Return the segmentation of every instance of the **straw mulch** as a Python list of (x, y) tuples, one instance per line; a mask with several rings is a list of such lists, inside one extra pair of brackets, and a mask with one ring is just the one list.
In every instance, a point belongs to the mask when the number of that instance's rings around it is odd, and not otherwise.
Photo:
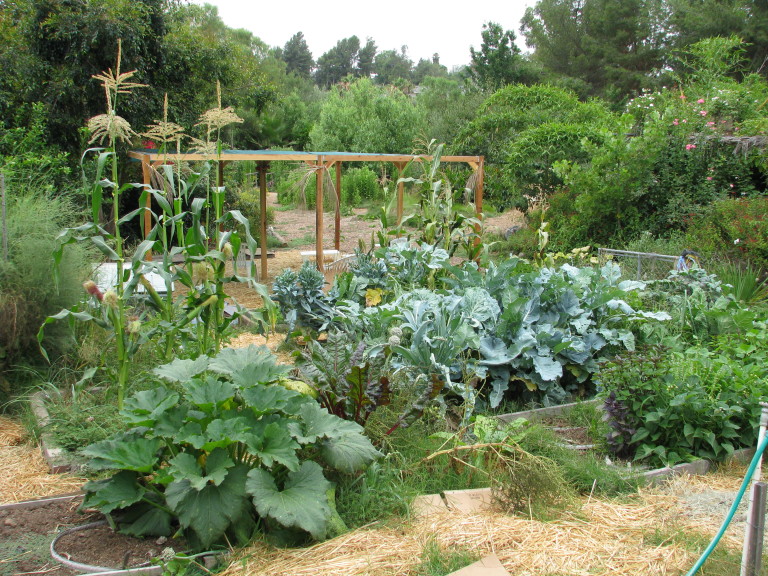
[(75, 492), (81, 489), (85, 479), (66, 474), (51, 474), (38, 446), (25, 442), (25, 431), (18, 423), (8, 418), (0, 417), (0, 505), (32, 499)]
[(307, 549), (275, 549), (264, 544), (258, 544), (250, 548), (226, 570), (225, 576), (289, 576), (343, 575), (388, 576), (413, 574), (420, 561), (425, 544), (432, 540), (446, 550), (459, 548), (474, 551), (480, 556), (495, 553), (508, 572), (520, 576), (539, 576), (547, 574), (634, 576), (647, 575), (675, 575), (684, 573), (696, 559), (690, 552), (674, 544), (664, 546), (645, 544), (644, 537), (662, 530), (680, 528), (674, 515), (675, 497), (658, 490), (646, 490), (622, 502), (582, 501), (580, 509), (566, 513), (559, 520), (548, 522), (495, 513), (463, 515), (448, 512), (413, 521), (401, 528), (363, 528)]

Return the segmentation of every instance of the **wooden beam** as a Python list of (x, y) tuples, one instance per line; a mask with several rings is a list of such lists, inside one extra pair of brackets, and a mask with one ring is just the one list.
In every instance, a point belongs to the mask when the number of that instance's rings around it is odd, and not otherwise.
[[(259, 243), (260, 247), (261, 273), (260, 279), (262, 283), (266, 282), (268, 271), (268, 263), (267, 259), (268, 255), (267, 244), (267, 186), (266, 175), (270, 163), (261, 161), (257, 163), (260, 195), (260, 239)], [(250, 256), (255, 259), (255, 253)]]
[[(326, 153), (322, 154), (307, 152), (252, 151), (238, 151), (226, 150), (215, 157), (222, 161), (299, 161), (315, 163), (322, 157), (324, 162), (348, 161), (363, 162), (387, 162), (432, 161), (432, 156), (398, 154), (348, 153)], [(160, 162), (201, 161), (212, 160), (212, 156), (198, 153), (180, 153), (182, 154), (142, 151), (128, 151), (129, 157), (137, 159), (148, 158), (150, 162)], [(442, 156), (440, 161), (445, 162), (480, 163), (481, 156)]]

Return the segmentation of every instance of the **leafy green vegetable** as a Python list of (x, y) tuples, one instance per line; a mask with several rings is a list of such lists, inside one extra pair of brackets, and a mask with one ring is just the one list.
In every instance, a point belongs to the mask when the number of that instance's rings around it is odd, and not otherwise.
[[(285, 371), (265, 349), (226, 350), (222, 358), (201, 358), (193, 362), (172, 362), (155, 372), (178, 386), (177, 392), (161, 386), (130, 397), (122, 413), (128, 422), (138, 426), (127, 433), (90, 446), (84, 450), (98, 468), (118, 470), (112, 477), (87, 484), (84, 505), (114, 516), (122, 530), (134, 535), (166, 534), (177, 524), (198, 547), (207, 548), (226, 539), (250, 538), (248, 526), (255, 527), (260, 518), (265, 529), (289, 528), (322, 538), (333, 512), (328, 503), (329, 482), (325, 479), (324, 468), (350, 474), (362, 469), (380, 455), (357, 424), (343, 420), (327, 412), (310, 397), (285, 388), (277, 382)], [(268, 378), (262, 381), (242, 377), (245, 373)]]

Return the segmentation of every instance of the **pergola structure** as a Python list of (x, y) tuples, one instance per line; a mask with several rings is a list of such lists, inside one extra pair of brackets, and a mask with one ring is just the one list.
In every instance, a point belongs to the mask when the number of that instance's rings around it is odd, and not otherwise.
[[(432, 162), (432, 155), (411, 155), (334, 152), (308, 152), (257, 150), (226, 150), (214, 157), (218, 162), (218, 185), (223, 187), (223, 173), (225, 165), (231, 162), (252, 161), (256, 163), (260, 193), (261, 220), (259, 241), (260, 247), (261, 277), (266, 278), (268, 273), (267, 254), (267, 225), (266, 221), (267, 186), (266, 177), (271, 161), (288, 161), (301, 162), (329, 170), (335, 168), (336, 191), (341, 192), (341, 167), (343, 162), (384, 162), (393, 164), (401, 175), (408, 162)], [(141, 161), (144, 184), (151, 186), (152, 169), (164, 164), (171, 163), (211, 160), (212, 156), (196, 153), (170, 154), (152, 150), (129, 151), (129, 156)], [(475, 205), (477, 214), (481, 216), (483, 196), (484, 156), (441, 156), (439, 161), (451, 163), (467, 163), (475, 172)], [(323, 270), (323, 179), (319, 173), (316, 179), (316, 261), (318, 268)], [(404, 184), (398, 181), (397, 196), (397, 222), (402, 223)], [(337, 202), (335, 214), (335, 229), (334, 246), (337, 251), (340, 247), (340, 203)], [(151, 229), (151, 211), (147, 210), (143, 223), (145, 237)], [(148, 209), (151, 200), (148, 195)]]

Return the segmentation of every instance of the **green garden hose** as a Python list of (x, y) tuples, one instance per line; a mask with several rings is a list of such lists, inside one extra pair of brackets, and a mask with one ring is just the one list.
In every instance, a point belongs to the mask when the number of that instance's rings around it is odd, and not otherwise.
[(687, 572), (686, 576), (692, 576), (699, 570), (721, 539), (733, 518), (740, 502), (759, 462), (761, 461), (762, 455), (768, 445), (768, 434), (758, 446), (755, 454), (751, 462), (741, 486), (729, 511), (720, 529), (712, 541), (692, 568)]

